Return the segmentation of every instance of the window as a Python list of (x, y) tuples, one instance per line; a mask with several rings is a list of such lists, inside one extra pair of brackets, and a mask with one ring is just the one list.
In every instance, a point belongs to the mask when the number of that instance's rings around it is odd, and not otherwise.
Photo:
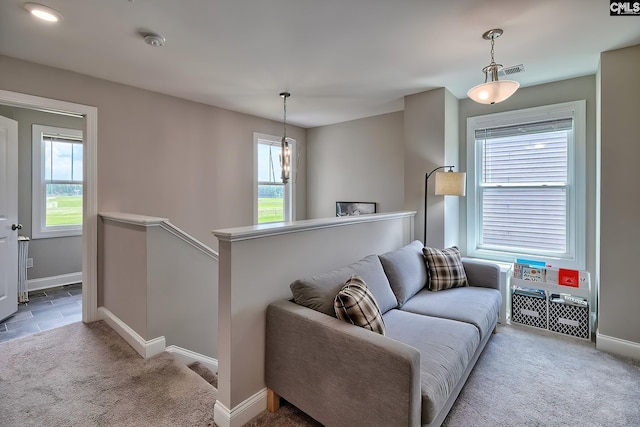
[(82, 130), (69, 129), (38, 125), (33, 124), (32, 131), (33, 180), (32, 185), (32, 238), (44, 238), (81, 235), (83, 220), (82, 214), (83, 202), (83, 151)]
[(467, 200), (467, 255), (510, 262), (518, 257), (543, 259), (555, 266), (583, 269), (585, 264), (585, 151), (585, 101), (578, 101), (562, 104), (468, 118), (468, 170), (470, 191)]
[[(254, 133), (255, 164), (254, 219), (255, 224), (274, 222), (290, 221), (294, 218), (293, 209), (293, 189), (295, 178), (297, 162), (293, 160), (291, 164), (290, 180), (286, 185), (282, 183), (280, 162), (281, 150), (281, 138), (269, 135)], [(290, 143), (292, 160), (296, 158), (296, 150), (295, 141), (288, 139)]]

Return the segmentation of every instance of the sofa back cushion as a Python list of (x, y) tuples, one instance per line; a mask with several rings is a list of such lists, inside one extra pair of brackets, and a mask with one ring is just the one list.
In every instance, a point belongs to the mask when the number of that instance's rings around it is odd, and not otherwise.
[(335, 317), (334, 302), (335, 297), (340, 290), (353, 275), (358, 275), (364, 280), (379, 306), (380, 310), (383, 314), (398, 305), (396, 298), (390, 286), (380, 261), (377, 255), (371, 255), (354, 263), (336, 270), (313, 276), (296, 280), (290, 286), (294, 299), (296, 303), (326, 314)]
[(414, 295), (427, 285), (428, 275), (424, 257), (422, 250), (423, 244), (417, 240), (410, 244), (399, 249), (384, 254), (379, 257), (392, 289), (396, 297), (398, 304), (401, 306)]

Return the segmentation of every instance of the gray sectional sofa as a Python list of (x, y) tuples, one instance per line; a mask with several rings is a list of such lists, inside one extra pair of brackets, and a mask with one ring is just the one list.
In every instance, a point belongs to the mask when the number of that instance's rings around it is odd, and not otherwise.
[[(422, 252), (423, 243), (416, 241), (400, 249), (381, 255), (371, 255), (355, 263), (333, 271), (295, 281), (291, 285), (294, 299), (274, 302), (267, 308), (266, 377), (269, 410), (277, 410), (281, 396), (325, 426), (432, 426), (441, 425), (496, 326), (501, 302), (498, 266), (463, 258), (462, 263), (470, 286), (434, 291), (429, 290), (427, 269)], [(382, 335), (338, 319), (334, 313), (333, 300), (344, 283), (354, 274), (363, 278), (378, 304), (386, 327), (386, 334)]]

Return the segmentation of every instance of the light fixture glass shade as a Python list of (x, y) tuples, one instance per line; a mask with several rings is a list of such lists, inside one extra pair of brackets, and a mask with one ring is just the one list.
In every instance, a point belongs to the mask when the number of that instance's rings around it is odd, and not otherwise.
[(467, 94), (473, 101), (483, 104), (493, 104), (501, 102), (507, 99), (516, 92), (520, 85), (517, 81), (507, 80), (497, 80), (484, 83), (476, 86), (470, 89)]
[(29, 11), (31, 14), (40, 19), (49, 22), (57, 22), (63, 19), (62, 14), (55, 10), (47, 6), (42, 5), (37, 3), (29, 3), (24, 4), (25, 9)]
[(290, 165), (291, 157), (290, 146), (288, 141), (286, 137), (283, 137), (281, 141), (281, 153), (280, 157), (281, 167), (281, 178), (283, 183), (285, 184), (289, 181), (290, 177)]
[(466, 172), (436, 172), (435, 177), (435, 195), (445, 195), (466, 196)]

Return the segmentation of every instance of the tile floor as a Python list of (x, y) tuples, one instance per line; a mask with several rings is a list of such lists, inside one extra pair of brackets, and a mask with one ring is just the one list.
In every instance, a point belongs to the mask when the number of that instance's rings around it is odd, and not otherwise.
[(6, 341), (62, 326), (82, 320), (82, 284), (73, 284), (59, 287), (30, 292), (28, 303), (19, 304), (17, 312), (0, 323), (0, 342)]

